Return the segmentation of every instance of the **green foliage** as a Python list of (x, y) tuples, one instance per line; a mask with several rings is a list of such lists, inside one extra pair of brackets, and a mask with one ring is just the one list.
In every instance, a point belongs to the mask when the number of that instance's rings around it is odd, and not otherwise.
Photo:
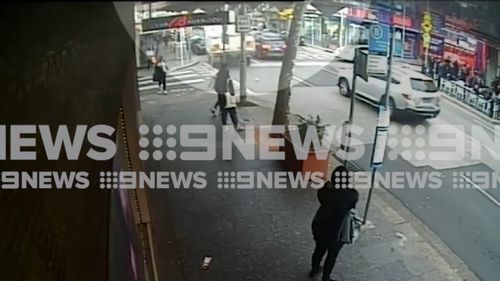
[(315, 115), (317, 116), (315, 117), (311, 115), (307, 115), (306, 117), (296, 114), (299, 122), (298, 126), (300, 135), (303, 141), (305, 137), (309, 126), (313, 126), (315, 127), (318, 134), (319, 139), (322, 140), (325, 132), (326, 127), (329, 126), (328, 124), (324, 125), (319, 115)]

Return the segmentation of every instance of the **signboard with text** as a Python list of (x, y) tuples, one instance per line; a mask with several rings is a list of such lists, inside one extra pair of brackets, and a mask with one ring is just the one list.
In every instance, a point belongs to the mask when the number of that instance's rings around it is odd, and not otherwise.
[(389, 41), (390, 37), (389, 30), (389, 26), (384, 24), (372, 24), (370, 28), (370, 33), (368, 53), (367, 70), (367, 74), (380, 74), (385, 75), (387, 72), (387, 57), (389, 49)]
[(369, 55), (382, 55), (387, 56), (388, 51), (389, 47), (389, 26), (384, 24), (372, 24), (370, 28), (369, 49)]
[(217, 12), (213, 14), (193, 14), (170, 16), (147, 19), (142, 21), (142, 31), (144, 32), (148, 31), (163, 30), (167, 29), (189, 27), (193, 26), (216, 25), (220, 25), (224, 23), (228, 23), (229, 19), (228, 12)]
[(252, 31), (251, 30), (251, 26), (250, 19), (248, 15), (239, 15), (237, 18), (236, 31), (240, 33), (244, 33)]

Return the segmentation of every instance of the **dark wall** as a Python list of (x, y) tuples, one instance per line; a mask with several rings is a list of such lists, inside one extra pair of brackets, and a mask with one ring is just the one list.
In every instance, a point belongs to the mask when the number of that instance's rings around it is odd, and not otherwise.
[[(129, 78), (125, 72), (134, 60), (133, 42), (117, 15), (112, 3), (38, 3), (4, 4), (0, 10), (0, 124), (47, 124), (53, 127), (60, 124), (72, 126), (79, 124), (108, 124), (116, 128), (124, 81)], [(90, 281), (107, 280), (109, 192), (98, 189), (98, 170), (112, 170), (112, 161), (98, 162), (88, 159), (83, 152), (79, 161), (48, 161), (44, 159), (43, 150), (39, 150), (37, 161), (0, 161), (0, 171), (86, 171), (90, 173), (91, 188), (84, 190), (0, 190), (0, 280), (18, 281)]]

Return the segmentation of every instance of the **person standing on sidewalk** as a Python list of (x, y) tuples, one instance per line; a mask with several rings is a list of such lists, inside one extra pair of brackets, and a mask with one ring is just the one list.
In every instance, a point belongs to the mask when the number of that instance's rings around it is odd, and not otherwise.
[(327, 183), (317, 191), (317, 196), (320, 203), (320, 207), (314, 217), (312, 224), (312, 230), (315, 243), (315, 248), (312, 257), (312, 268), (308, 275), (312, 278), (321, 271), (320, 264), (325, 254), (327, 255), (324, 264), (322, 277), (321, 281), (335, 281), (330, 276), (341, 248), (344, 244), (338, 241), (338, 234), (343, 220), (350, 210), (355, 207), (359, 197), (359, 193), (354, 189), (349, 186), (345, 189), (338, 186), (343, 183), (347, 185), (350, 179), (348, 169), (343, 166), (339, 166), (332, 172), (331, 181)]
[(167, 94), (166, 93), (166, 79), (168, 68), (168, 67), (162, 56), (160, 56), (158, 61), (155, 66), (153, 77), (153, 80), (158, 82), (159, 86), (159, 93)]
[(155, 53), (152, 47), (149, 47), (146, 52), (146, 55), (148, 60), (147, 65), (147, 69), (149, 70), (154, 63), (154, 57)]

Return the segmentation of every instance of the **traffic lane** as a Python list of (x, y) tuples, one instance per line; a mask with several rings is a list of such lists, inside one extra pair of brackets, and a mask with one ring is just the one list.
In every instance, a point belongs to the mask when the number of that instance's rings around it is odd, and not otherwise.
[[(487, 143), (487, 137), (479, 135), (472, 137), (470, 129), (474, 123), (474, 119), (467, 116), (467, 112), (447, 102), (442, 102), (442, 112), (437, 118), (426, 120), (416, 117), (412, 114), (401, 114), (400, 118), (393, 120), (392, 125), (397, 127), (397, 132), (401, 132), (406, 125), (411, 125), (409, 134), (397, 134), (395, 137), (399, 147), (394, 149), (400, 154), (408, 149), (412, 156), (418, 154), (421, 159), (412, 158), (412, 163), (417, 166), (431, 165), (438, 169), (458, 167), (475, 164), (483, 162), (494, 170), (500, 170), (500, 153), (490, 153), (498, 149)], [(299, 79), (315, 85), (314, 89), (301, 90), (300, 84), (295, 83), (292, 91), (291, 106), (292, 111), (304, 115), (324, 112), (323, 117), (325, 121), (333, 122), (337, 120), (329, 120), (324, 117), (331, 115), (333, 110), (337, 114), (344, 115), (346, 120), (349, 113), (344, 110), (349, 108), (350, 100), (338, 94), (338, 88), (334, 86), (333, 75), (326, 69), (319, 69), (312, 67), (296, 67), (294, 73)], [(433, 125), (445, 125), (457, 133), (462, 135), (463, 143), (459, 143), (452, 140), (448, 140), (449, 147), (461, 145), (458, 149), (464, 152), (463, 159), (446, 159), (432, 161), (422, 154), (423, 150), (428, 156), (431, 152), (435, 155), (443, 151), (443, 147), (429, 145), (429, 128)], [(377, 109), (361, 101), (356, 101), (354, 118), (355, 124), (366, 130), (361, 137), (362, 141), (373, 141), (375, 123), (373, 121), (377, 116)], [(277, 81), (273, 81), (272, 77), (279, 76), (279, 69), (261, 68), (257, 72), (249, 77), (257, 78), (250, 82), (249, 88), (255, 91), (274, 92), (277, 87)], [(477, 149), (473, 149), (472, 140), (486, 142), (479, 151), (482, 156), (481, 161), (474, 159), (473, 153), (477, 153)], [(421, 147), (416, 147), (416, 143), (407, 140), (415, 140), (420, 138), (425, 140), (425, 144)], [(263, 97), (267, 104), (274, 105), (275, 95), (270, 98)], [(419, 126), (423, 126), (424, 134), (419, 134), (414, 129)], [(435, 131), (445, 133), (448, 129), (434, 127)], [(318, 85), (332, 85), (332, 87), (324, 87), (317, 91)], [(402, 147), (401, 143), (410, 143), (408, 147)], [(342, 108), (336, 108), (335, 104), (342, 104)], [(235, 75), (240, 75), (236, 70)], [(368, 114), (365, 119), (364, 114)]]
[[(463, 131), (474, 140), (482, 142), (481, 161), (495, 171), (500, 171), (500, 126), (496, 125), (496, 126), (485, 120), (483, 120), (458, 106), (446, 100), (442, 99), (441, 105), (442, 109), (440, 116), (448, 122)], [(476, 127), (473, 132), (472, 127)], [(483, 130), (478, 129), (483, 127)]]
[[(471, 139), (460, 129), (449, 123), (443, 118), (439, 117), (434, 119), (426, 120), (415, 118), (411, 115), (399, 117), (397, 122), (391, 122), (389, 137), (393, 139), (388, 142), (388, 147), (396, 153), (395, 157), (402, 158), (409, 161), (415, 167), (422, 167), (429, 166), (437, 170), (465, 167), (482, 162), (473, 158), (473, 154), (488, 155), (487, 149), (482, 148), (478, 151), (473, 147)], [(294, 87), (292, 91), (290, 102), (290, 112), (302, 115), (320, 115), (324, 123), (333, 126), (336, 134), (332, 144), (332, 149), (335, 150), (339, 145), (340, 138), (339, 131), (342, 123), (348, 119), (350, 99), (339, 95), (337, 87)], [(373, 143), (378, 113), (377, 109), (359, 100), (355, 102), (354, 113), (354, 123), (361, 131), (352, 131), (357, 142), (365, 144)], [(259, 104), (273, 108), (276, 100), (276, 94), (272, 94), (255, 97)], [(492, 189), (488, 191), (493, 198), (500, 201), (500, 189)], [(434, 132), (440, 135), (440, 140), (431, 142), (430, 134), (435, 135), (428, 128), (433, 127)], [(454, 153), (453, 150), (461, 151), (461, 158), (458, 153)], [(358, 153), (369, 153), (366, 151), (358, 151)], [(449, 136), (450, 131), (456, 135)]]
[[(447, 173), (443, 179), (442, 188), (437, 191), (431, 190), (412, 190), (408, 191), (390, 190), (403, 202), (456, 252), (462, 257), (473, 270), (485, 280), (496, 280), (490, 277), (500, 275), (495, 269), (498, 262), (498, 256), (494, 253), (500, 253), (498, 246), (498, 210), (491, 201), (477, 190), (471, 189), (463, 191), (458, 191), (448, 188), (453, 185), (449, 171), (464, 171), (463, 167), (441, 171)], [(325, 122), (338, 124), (347, 117), (349, 103), (349, 99), (339, 95), (335, 88), (326, 87), (319, 91), (315, 88), (301, 91), (296, 88), (292, 89), (291, 106), (291, 112), (305, 114), (313, 114), (320, 111)], [(355, 107), (355, 123), (373, 135), (377, 110), (357, 100)], [(434, 171), (430, 166), (418, 168), (399, 157), (395, 160), (388, 160), (384, 165), (386, 171), (413, 171), (427, 169)], [(433, 124), (450, 124), (449, 118), (454, 118), (446, 115), (436, 119), (424, 121), (408, 118), (401, 123), (393, 122), (400, 129), (408, 123), (412, 125), (421, 124), (427, 128)], [(371, 155), (371, 145), (368, 141), (363, 155), (367, 160)], [(414, 133), (406, 136), (401, 135), (395, 137), (401, 142), (404, 137), (414, 138), (418, 137)], [(482, 172), (489, 169), (483, 165), (469, 166), (465, 168), (475, 167)], [(275, 95), (267, 99), (267, 104), (274, 106)], [(470, 124), (470, 120), (463, 118), (453, 120), (459, 120), (464, 124)], [(483, 212), (488, 212), (484, 217)], [(424, 147), (424, 151), (430, 147)], [(364, 165), (367, 170), (368, 165)]]
[[(429, 167), (416, 168), (407, 161), (400, 158), (396, 160), (386, 160), (384, 164), (379, 171), (383, 173), (389, 172), (393, 175), (397, 172), (404, 172), (411, 176), (418, 172), (422, 175), (437, 172), (441, 173), (441, 185), (432, 188), (424, 184), (422, 188), (411, 188), (408, 184), (405, 188), (385, 187), (449, 246), (452, 250), (460, 256), (469, 268), (476, 273), (481, 280), (490, 281), (496, 281), (500, 275), (500, 243), (498, 243), (500, 236), (500, 226), (498, 219), (500, 209), (479, 192), (472, 188), (465, 189), (455, 188), (454, 175), (463, 172), (464, 168), (437, 171)], [(364, 149), (369, 152), (361, 159), (354, 162), (364, 170), (371, 170), (369, 164), (372, 147), (368, 144)], [(467, 166), (466, 172), (492, 171), (483, 164)]]
[[(261, 68), (247, 67), (247, 76), (246, 80), (247, 88), (256, 93), (267, 93), (276, 91), (278, 87), (278, 83), (280, 67), (269, 67)], [(231, 77), (236, 80), (240, 82), (240, 71), (238, 67), (230, 67), (229, 69)]]
[[(280, 71), (281, 71), (281, 66), (275, 65), (252, 65), (247, 68), (247, 80), (247, 88), (256, 93), (272, 93), (277, 91), (278, 87)], [(319, 86), (313, 84), (308, 81), (308, 75), (304, 79), (304, 74), (310, 73), (311, 75), (319, 71), (317, 66), (296, 66), (293, 71), (293, 75), (291, 83), (291, 87), (300, 86), (306, 86), (310, 87), (315, 86)], [(229, 68), (231, 77), (240, 82), (240, 69), (235, 66)], [(299, 73), (303, 75), (296, 75)]]
[[(396, 119), (391, 122), (400, 128), (406, 124), (411, 125), (413, 128), (418, 125), (424, 125), (426, 134), (420, 136), (414, 132), (411, 133), (411, 137), (423, 137), (429, 140), (428, 130), (430, 126), (436, 124), (452, 126), (455, 131), (459, 132), (461, 131), (465, 133), (465, 142), (462, 149), (465, 151), (465, 158), (454, 165), (468, 165), (481, 162), (495, 170), (500, 170), (500, 127), (495, 128), (493, 125), (487, 123), (463, 109), (443, 99), (441, 105), (441, 112), (438, 118), (426, 120), (416, 117), (411, 114), (405, 114), (400, 118)], [(319, 71), (313, 72), (309, 69), (298, 69), (294, 74), (314, 85), (329, 85), (334, 86), (336, 82), (332, 73), (328, 68), (324, 68)], [(471, 141), (477, 141), (483, 143), (480, 152), (482, 157), (478, 160), (472, 158), (472, 152)], [(484, 129), (484, 134), (478, 134), (472, 131), (472, 126), (482, 126)], [(442, 120), (442, 122), (436, 122), (436, 120)], [(447, 162), (445, 160), (440, 162)]]
[[(323, 124), (331, 125), (335, 136), (332, 143), (332, 149), (339, 147), (342, 123), (348, 119), (350, 107), (350, 99), (339, 95), (337, 87), (293, 87), (290, 99), (290, 112), (305, 116), (310, 115), (314, 116), (319, 115), (322, 119)], [(364, 143), (372, 143), (375, 130), (377, 113), (377, 109), (367, 104), (357, 100), (354, 108), (355, 114), (353, 120), (356, 127), (361, 129), (354, 131), (357, 141)], [(271, 108), (274, 108), (276, 101), (276, 93), (264, 94), (266, 95), (249, 96), (249, 99), (257, 104)]]

